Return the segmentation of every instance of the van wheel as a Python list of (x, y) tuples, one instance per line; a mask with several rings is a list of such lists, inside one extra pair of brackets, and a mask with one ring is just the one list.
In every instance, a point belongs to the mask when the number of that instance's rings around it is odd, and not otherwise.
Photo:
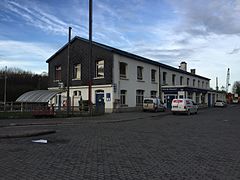
[(187, 112), (187, 115), (191, 115), (191, 113), (189, 109)]

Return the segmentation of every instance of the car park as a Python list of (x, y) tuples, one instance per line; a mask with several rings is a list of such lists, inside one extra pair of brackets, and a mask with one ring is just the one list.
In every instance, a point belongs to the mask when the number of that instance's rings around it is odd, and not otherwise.
[(226, 102), (225, 102), (221, 100), (217, 100), (214, 105), (214, 107), (226, 107), (227, 106)]
[(143, 111), (152, 111), (156, 112), (161, 111), (165, 111), (166, 108), (165, 107), (162, 101), (158, 98), (144, 98), (143, 103)]
[(198, 106), (193, 100), (189, 99), (173, 99), (172, 102), (172, 106), (171, 110), (173, 114), (182, 113), (184, 113), (188, 115), (193, 114), (197, 114), (198, 110)]

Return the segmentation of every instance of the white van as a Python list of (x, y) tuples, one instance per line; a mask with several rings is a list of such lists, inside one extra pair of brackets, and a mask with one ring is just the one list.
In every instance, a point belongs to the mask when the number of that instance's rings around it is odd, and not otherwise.
[(198, 110), (198, 106), (193, 100), (189, 99), (173, 99), (172, 102), (172, 106), (171, 110), (173, 114), (180, 113), (185, 113), (189, 115), (194, 113), (197, 114)]
[(165, 111), (165, 107), (164, 105), (159, 98), (144, 98), (143, 103), (143, 111), (156, 111), (154, 112), (161, 111)]

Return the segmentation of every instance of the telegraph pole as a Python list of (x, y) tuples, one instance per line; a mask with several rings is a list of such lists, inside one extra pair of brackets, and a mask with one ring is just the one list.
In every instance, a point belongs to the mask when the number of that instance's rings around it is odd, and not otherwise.
[(67, 116), (69, 116), (70, 110), (70, 102), (69, 91), (70, 75), (70, 49), (71, 33), (71, 29), (73, 28), (69, 27), (69, 31), (68, 46), (68, 52), (67, 67)]
[(88, 99), (89, 111), (91, 115), (92, 113), (92, 66), (91, 68), (92, 64), (92, 0), (89, 0), (89, 80), (88, 95)]
[(5, 66), (5, 77), (4, 90), (4, 111), (6, 111), (6, 106), (7, 92), (7, 66)]

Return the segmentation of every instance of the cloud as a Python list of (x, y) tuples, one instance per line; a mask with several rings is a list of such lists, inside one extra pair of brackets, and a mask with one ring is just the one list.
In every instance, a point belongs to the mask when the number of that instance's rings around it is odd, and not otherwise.
[(222, 1), (214, 0), (210, 1), (204, 0), (195, 1), (189, 0), (180, 1), (176, 0), (172, 0), (174, 1), (170, 1), (172, 6), (175, 10), (176, 15), (180, 15), (182, 23), (180, 25), (177, 29), (177, 31), (182, 31), (187, 32), (193, 35), (202, 35), (206, 36), (212, 33), (217, 34), (240, 34), (240, 25), (239, 21), (240, 11), (240, 1), (236, 0), (220, 0)]
[(50, 56), (56, 51), (55, 48), (47, 44), (41, 43), (25, 42), (9, 40), (0, 40), (0, 66), (20, 67), (21, 68), (35, 71), (36, 72), (42, 71), (47, 69), (47, 64), (45, 63), (46, 59)]
[(61, 35), (65, 35), (69, 32), (67, 30), (69, 26), (73, 27), (75, 31), (80, 32), (80, 31), (85, 33), (86, 35), (87, 30), (85, 26), (73, 24), (69, 22), (67, 22), (51, 14), (46, 12), (37, 6), (30, 3), (27, 4), (25, 3), (20, 4), (14, 1), (8, 1), (5, 5), (5, 7), (10, 14), (17, 15), (22, 18), (25, 22), (27, 24), (31, 26), (34, 26), (46, 32), (49, 32), (55, 34)]
[(236, 48), (234, 49), (230, 52), (227, 54), (235, 54), (239, 53), (240, 49), (240, 48)]

